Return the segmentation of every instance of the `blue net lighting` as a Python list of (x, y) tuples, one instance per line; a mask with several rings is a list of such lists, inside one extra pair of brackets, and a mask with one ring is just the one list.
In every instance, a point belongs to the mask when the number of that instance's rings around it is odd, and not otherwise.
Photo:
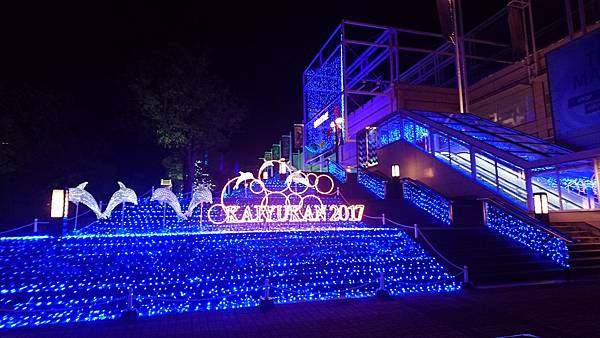
[[(385, 287), (391, 295), (448, 292), (460, 289), (460, 284), (429, 254), (403, 230), (370, 228), (360, 221), (306, 223), (256, 224), (226, 224), (217, 226), (206, 221), (208, 207), (195, 209), (193, 216), (186, 220), (179, 219), (172, 209), (146, 199), (140, 199), (139, 204), (126, 207), (121, 225), (120, 207), (110, 217), (64, 237), (42, 236), (0, 237), (0, 329), (50, 324), (117, 319), (128, 309), (129, 298), (141, 317), (147, 317), (164, 314), (227, 309), (258, 306), (265, 293), (267, 278), (270, 298), (277, 304), (343, 298), (358, 298), (374, 296), (379, 286), (379, 274), (384, 273)], [(243, 188), (229, 192), (225, 198), (228, 204), (253, 205), (260, 203), (260, 199)], [(336, 195), (322, 195), (321, 199), (326, 205), (344, 204)], [(282, 179), (274, 177), (266, 181), (270, 188), (283, 187)], [(181, 203), (185, 207), (189, 202), (182, 198)]]
[(403, 198), (429, 214), (438, 220), (443, 224), (450, 225), (451, 221), (450, 216), (450, 205), (449, 201), (432, 191), (407, 181), (403, 181)]
[(565, 241), (531, 224), (529, 224), (517, 217), (489, 203), (485, 203), (486, 213), (486, 226), (506, 236), (551, 259), (558, 264), (564, 267), (569, 267), (569, 255), (568, 248)]

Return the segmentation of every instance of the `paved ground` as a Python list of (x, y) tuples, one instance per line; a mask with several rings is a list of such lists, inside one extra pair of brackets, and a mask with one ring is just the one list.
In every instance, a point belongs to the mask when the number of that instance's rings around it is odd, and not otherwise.
[(389, 300), (373, 299), (349, 299), (324, 302), (302, 303), (277, 306), (265, 313), (256, 308), (164, 316), (145, 319), (129, 324), (119, 321), (111, 321), (30, 328), (0, 331), (0, 337), (54, 337), (117, 337), (121, 338), (154, 337), (414, 337), (494, 337), (529, 333), (541, 337), (600, 337), (600, 280), (557, 284), (491, 289), (465, 290), (457, 293), (447, 294), (407, 296)]

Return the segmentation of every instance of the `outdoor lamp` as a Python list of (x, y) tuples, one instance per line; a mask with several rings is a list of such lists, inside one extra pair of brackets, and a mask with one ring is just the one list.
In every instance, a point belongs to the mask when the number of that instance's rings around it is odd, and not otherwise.
[(544, 215), (548, 214), (548, 200), (547, 193), (542, 192), (538, 192), (533, 194), (534, 200), (534, 213), (537, 215)]
[(336, 124), (338, 128), (342, 125), (343, 121), (343, 118), (341, 117), (339, 117), (335, 119), (335, 124)]
[(391, 167), (391, 175), (393, 178), (397, 178), (400, 177), (400, 168), (399, 164), (393, 164)]
[(172, 186), (172, 180), (170, 179), (161, 179), (161, 186), (164, 187)]
[(334, 121), (333, 120), (330, 124), (330, 127), (333, 129), (337, 128), (336, 127), (336, 125)]
[(262, 179), (265, 180), (267, 180), (269, 178), (269, 174), (267, 170), (266, 170), (264, 171), (263, 171), (262, 175)]
[(68, 189), (55, 189), (52, 191), (51, 206), (51, 218), (64, 218), (68, 216)]

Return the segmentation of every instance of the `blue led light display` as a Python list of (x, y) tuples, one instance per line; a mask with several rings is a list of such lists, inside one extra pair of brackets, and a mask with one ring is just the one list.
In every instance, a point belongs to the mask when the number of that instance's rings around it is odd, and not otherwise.
[(529, 224), (517, 217), (490, 203), (485, 203), (486, 213), (486, 226), (518, 242), (543, 255), (548, 257), (561, 266), (568, 267), (569, 254), (567, 245), (565, 241), (531, 224)]
[(346, 172), (343, 167), (338, 164), (338, 163), (332, 161), (328, 161), (328, 172), (339, 181), (343, 183), (345, 183), (347, 179), (347, 175)]
[[(121, 211), (118, 207), (111, 217), (63, 237), (41, 236), (8, 237), (0, 238), (0, 329), (48, 324), (103, 320), (119, 318), (127, 308), (129, 297), (141, 316), (258, 306), (265, 291), (265, 279), (269, 280), (269, 293), (275, 304), (338, 298), (356, 298), (373, 296), (378, 288), (380, 271), (384, 273), (385, 288), (393, 295), (421, 292), (446, 292), (458, 290), (461, 285), (430, 255), (403, 230), (369, 228), (359, 221), (305, 223), (257, 224), (249, 229), (247, 224), (214, 225), (206, 221), (208, 207), (196, 208), (193, 215), (186, 220), (177, 217), (173, 209), (146, 198), (126, 208), (121, 222)], [(248, 192), (249, 187), (230, 192), (226, 198), (228, 204), (257, 205), (262, 198)], [(320, 196), (323, 204), (340, 206), (344, 202), (334, 194)], [(274, 176), (265, 183), (272, 189), (285, 187), (284, 180)], [(190, 202), (184, 199), (180, 201), (184, 208)], [(316, 203), (308, 198), (305, 203)]]
[[(305, 106), (305, 148), (308, 152), (307, 156), (311, 157), (325, 153), (331, 150), (335, 147), (335, 136), (330, 124), (337, 118), (344, 118), (343, 75), (343, 58), (341, 45), (339, 45), (325, 61), (315, 70), (309, 70), (304, 74), (305, 78), (304, 90)], [(343, 132), (343, 126), (338, 136), (341, 140), (344, 137)]]
[(402, 128), (402, 119), (397, 115), (393, 116), (393, 117), (382, 123), (377, 127), (377, 131), (379, 134), (379, 145), (384, 146), (393, 143), (402, 139), (402, 133), (400, 132)]
[(357, 170), (357, 182), (371, 192), (381, 199), (385, 199), (386, 191), (386, 181), (380, 178), (370, 174), (363, 170)]
[(342, 231), (301, 231), (167, 234), (84, 236), (27, 240), (12, 239), (0, 241), (0, 301), (1, 307), (0, 328), (118, 318), (126, 306), (129, 287), (133, 292), (133, 303), (142, 317), (171, 313), (257, 306), (264, 289), (264, 280), (268, 278), (272, 286), (270, 293), (276, 304), (346, 297), (354, 298), (372, 296), (378, 287), (377, 278), (380, 271), (385, 271), (386, 286), (392, 295), (420, 292), (443, 292), (456, 290), (460, 287), (442, 267), (403, 231), (392, 229), (357, 229)]
[(430, 190), (405, 180), (403, 183), (403, 198), (429, 214), (444, 224), (448, 225), (451, 223), (450, 214), (450, 204), (448, 200), (436, 193)]

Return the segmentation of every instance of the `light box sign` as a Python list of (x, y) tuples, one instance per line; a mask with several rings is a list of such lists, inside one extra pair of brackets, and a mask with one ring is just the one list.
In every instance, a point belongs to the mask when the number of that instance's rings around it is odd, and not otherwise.
[[(336, 194), (334, 181), (330, 176), (323, 174), (305, 173), (289, 165), (287, 161), (275, 160), (263, 162), (258, 172), (257, 178), (250, 172), (240, 172), (239, 176), (227, 181), (221, 193), (220, 203), (213, 204), (208, 211), (208, 220), (213, 224), (238, 224), (243, 223), (254, 224), (277, 223), (298, 223), (298, 227), (302, 227), (300, 223), (313, 223), (358, 222), (362, 221), (364, 210), (364, 204), (349, 205), (338, 203), (324, 202), (322, 196), (330, 197), (324, 201), (331, 201), (331, 196)], [(270, 187), (261, 179), (263, 175), (270, 167), (286, 166), (287, 177), (282, 185), (276, 188)], [(228, 192), (237, 192), (242, 196), (237, 199), (240, 203), (227, 203)]]
[(550, 92), (554, 121), (555, 135), (558, 142), (576, 150), (600, 147), (600, 30), (596, 30), (581, 37), (547, 54), (546, 59), (548, 71)]

